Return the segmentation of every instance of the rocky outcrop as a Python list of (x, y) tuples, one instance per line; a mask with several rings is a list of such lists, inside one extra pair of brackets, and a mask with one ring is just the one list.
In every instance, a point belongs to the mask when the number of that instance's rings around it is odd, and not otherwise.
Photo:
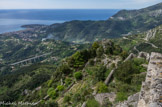
[(155, 37), (157, 31), (155, 30), (157, 29), (152, 29), (154, 30), (149, 30), (146, 34), (146, 38), (145, 36), (144, 40), (149, 41), (150, 39)]
[(113, 93), (103, 93), (95, 95), (95, 100), (98, 101), (102, 106), (104, 104), (106, 100), (109, 100), (110, 102), (114, 102), (116, 97), (116, 94), (112, 92)]
[(117, 107), (137, 107), (139, 97), (139, 93), (135, 93), (137, 94), (132, 95), (127, 98), (129, 99), (121, 103), (119, 103), (116, 105), (114, 106)]
[(144, 58), (148, 61), (150, 57), (149, 53), (144, 52), (140, 52), (138, 56), (138, 58)]
[(145, 82), (142, 83), (142, 86), (139, 98), (138, 107), (162, 107), (162, 54), (152, 52), (150, 57), (150, 61), (148, 67), (147, 74)]
[(86, 102), (84, 102), (81, 107), (86, 107)]
[(125, 62), (129, 60), (134, 58), (135, 56), (136, 58), (136, 55), (132, 53), (123, 61)]
[(161, 15), (162, 15), (162, 9), (160, 9), (153, 11), (149, 12), (149, 15), (152, 17), (157, 17)]

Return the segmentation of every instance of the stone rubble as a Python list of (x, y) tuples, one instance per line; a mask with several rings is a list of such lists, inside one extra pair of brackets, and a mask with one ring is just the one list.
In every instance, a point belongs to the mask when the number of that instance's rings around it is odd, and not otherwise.
[(95, 100), (98, 101), (102, 106), (104, 103), (105, 99), (107, 99), (111, 102), (114, 102), (116, 97), (116, 94), (112, 92), (113, 93), (103, 93), (95, 95)]
[(128, 97), (128, 100), (125, 101), (117, 104), (117, 105), (114, 106), (117, 107), (137, 107), (139, 97), (139, 93), (137, 93)]
[(145, 58), (148, 62), (150, 57), (149, 53), (145, 52), (140, 52), (137, 58)]

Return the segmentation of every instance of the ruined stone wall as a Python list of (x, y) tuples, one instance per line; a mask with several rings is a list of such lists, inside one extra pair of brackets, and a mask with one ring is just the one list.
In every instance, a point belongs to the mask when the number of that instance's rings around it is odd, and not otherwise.
[(162, 107), (162, 54), (152, 52), (150, 57), (150, 61), (148, 66), (146, 79), (145, 82), (142, 83), (142, 86), (140, 94), (138, 103), (138, 107)]

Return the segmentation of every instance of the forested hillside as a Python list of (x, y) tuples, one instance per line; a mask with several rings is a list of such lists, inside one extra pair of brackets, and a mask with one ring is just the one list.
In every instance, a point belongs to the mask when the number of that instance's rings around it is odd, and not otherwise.
[[(138, 10), (122, 10), (106, 21), (76, 21), (66, 22), (62, 24), (56, 24), (48, 26), (40, 25), (24, 25), (24, 27), (30, 28), (24, 30), (0, 35), (0, 101), (9, 102), (33, 102), (35, 107), (121, 107), (120, 105), (124, 101), (128, 107), (136, 107), (140, 94), (142, 83), (145, 79), (150, 58), (150, 53), (155, 52), (162, 53), (162, 3), (146, 8)], [(161, 67), (161, 62), (156, 63), (156, 62), (151, 62), (151, 64)], [(161, 59), (153, 53), (153, 57), (155, 55), (157, 60)], [(45, 56), (39, 57), (39, 56), (46, 54)], [(161, 74), (158, 75), (160, 79)], [(147, 87), (142, 87), (146, 89), (147, 91)]]
[(162, 24), (162, 3), (159, 3), (159, 4), (149, 7), (143, 9), (135, 10), (122, 10), (107, 20), (103, 21), (76, 21), (66, 22), (62, 24), (55, 24), (50, 26), (46, 29), (46, 33), (48, 33), (52, 34), (55, 39), (58, 39), (71, 42), (77, 43), (90, 42), (103, 39), (104, 38), (115, 38), (120, 37), (124, 35), (129, 35), (141, 32), (146, 31), (155, 27)]

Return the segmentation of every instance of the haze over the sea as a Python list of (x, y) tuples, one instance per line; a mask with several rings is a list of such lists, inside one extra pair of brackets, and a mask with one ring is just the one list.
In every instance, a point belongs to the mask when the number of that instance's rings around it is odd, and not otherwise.
[(137, 9), (147, 7), (158, 3), (162, 1), (160, 0), (0, 0), (0, 9)]

